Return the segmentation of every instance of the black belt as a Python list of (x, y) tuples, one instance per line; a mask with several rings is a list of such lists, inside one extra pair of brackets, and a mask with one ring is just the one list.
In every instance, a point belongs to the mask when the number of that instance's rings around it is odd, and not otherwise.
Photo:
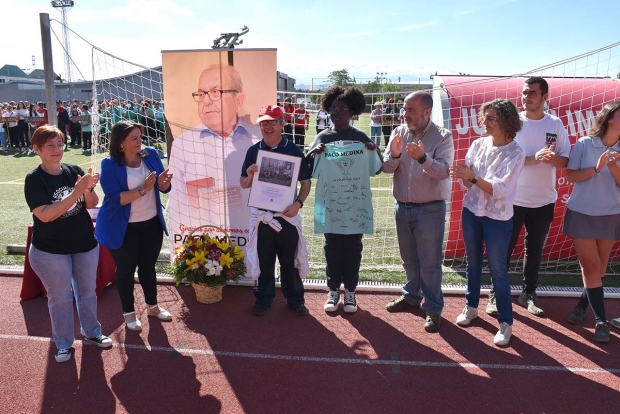
[(428, 205), (441, 202), (445, 201), (443, 200), (433, 200), (435, 201), (431, 201), (422, 203), (408, 203), (397, 201), (398, 203), (399, 204), (406, 207), (415, 207)]

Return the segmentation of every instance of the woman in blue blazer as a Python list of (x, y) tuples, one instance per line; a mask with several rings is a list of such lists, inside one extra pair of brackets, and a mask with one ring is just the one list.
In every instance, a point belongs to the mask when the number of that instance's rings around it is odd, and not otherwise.
[(134, 274), (137, 266), (139, 281), (142, 287), (147, 307), (147, 315), (156, 317), (161, 320), (172, 320), (171, 313), (158, 306), (155, 265), (162, 245), (164, 231), (167, 234), (160, 197), (160, 193), (168, 193), (171, 188), (172, 175), (164, 167), (155, 149), (149, 147), (142, 149), (143, 126), (132, 121), (120, 121), (113, 126), (109, 146), (109, 156), (103, 160), (101, 165), (100, 182), (105, 195), (97, 218), (96, 235), (101, 244), (108, 247), (116, 263), (116, 278), (118, 290), (127, 327), (132, 330), (141, 331), (141, 323), (135, 312), (134, 305)]

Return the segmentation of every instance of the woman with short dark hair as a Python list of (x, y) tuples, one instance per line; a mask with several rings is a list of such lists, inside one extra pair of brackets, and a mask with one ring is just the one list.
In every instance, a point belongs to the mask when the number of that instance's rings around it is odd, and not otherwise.
[(163, 239), (163, 233), (167, 232), (159, 193), (169, 193), (172, 175), (164, 167), (155, 149), (148, 147), (142, 148), (143, 127), (137, 123), (125, 120), (116, 123), (112, 128), (109, 145), (109, 156), (101, 161), (101, 184), (105, 194), (98, 218), (103, 224), (96, 227), (96, 233), (100, 243), (109, 248), (116, 263), (116, 280), (127, 329), (141, 331), (141, 323), (135, 312), (134, 303), (134, 273), (138, 267), (138, 278), (143, 290), (147, 309), (147, 315), (156, 317), (161, 320), (172, 320), (171, 314), (158, 305), (155, 264), (158, 258)]
[(495, 345), (508, 345), (511, 336), (513, 320), (510, 284), (507, 271), (508, 246), (512, 232), (513, 202), (515, 197), (517, 180), (525, 161), (525, 153), (514, 140), (522, 125), (517, 109), (509, 100), (497, 99), (483, 104), (478, 113), (479, 123), (485, 126), (487, 135), (473, 141), (468, 151), (464, 161), (451, 167), (450, 174), (453, 178), (460, 179), (462, 188), (466, 191), (463, 201), (462, 218), (463, 237), (467, 260), (466, 274), (467, 278), (466, 306), (456, 320), (457, 325), (465, 326), (478, 316), (483, 260), (483, 245), (486, 245), (487, 259), (493, 284), (495, 288), (500, 327), (494, 338)]
[(30, 264), (46, 288), (54, 342), (58, 348), (55, 356), (56, 362), (67, 362), (71, 357), (70, 349), (74, 339), (74, 325), (73, 302), (74, 296), (80, 324), (80, 330), (86, 341), (94, 343), (102, 348), (112, 346), (112, 341), (101, 333), (101, 326), (97, 319), (96, 276), (99, 247), (93, 231), (92, 219), (86, 209), (96, 207), (98, 200), (97, 192), (92, 191), (100, 178), (89, 169), (87, 174), (79, 166), (61, 163), (64, 151), (64, 135), (56, 126), (45, 125), (38, 128), (32, 136), (32, 147), (41, 159), (41, 164), (26, 176), (24, 190), (26, 199), (34, 219), (32, 242), (29, 252)]

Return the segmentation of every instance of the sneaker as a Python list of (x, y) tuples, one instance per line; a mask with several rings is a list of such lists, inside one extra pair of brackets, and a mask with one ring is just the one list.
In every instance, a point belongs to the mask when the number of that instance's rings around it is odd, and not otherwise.
[(92, 337), (90, 338), (84, 337), (85, 342), (94, 344), (102, 348), (106, 348), (111, 347), (113, 343), (111, 339), (105, 335), (101, 335), (97, 337)]
[(529, 294), (522, 292), (518, 299), (518, 303), (522, 306), (526, 308), (532, 314), (536, 316), (544, 316), (545, 312), (538, 300), (536, 292)]
[(408, 303), (404, 295), (401, 295), (400, 297), (390, 302), (386, 305), (386, 309), (390, 312), (397, 312), (406, 311), (410, 309), (415, 307), (419, 307), (419, 305), (412, 305)]
[(440, 314), (435, 313), (431, 313), (426, 316), (426, 320), (424, 326), (425, 330), (428, 332), (434, 332), (439, 330), (441, 322), (441, 319)]
[(500, 346), (504, 346), (509, 344), (510, 338), (512, 334), (512, 326), (505, 322), (501, 322), (499, 331), (496, 334), (494, 338), (494, 344)]
[(608, 322), (597, 322), (595, 328), (594, 336), (594, 340), (597, 342), (608, 342), (610, 339), (610, 327)]
[(610, 322), (611, 326), (615, 326), (613, 327), (620, 329), (620, 317), (613, 319)]
[(486, 313), (493, 316), (499, 316), (499, 313), (496, 304), (496, 298), (495, 291), (490, 291), (489, 296), (488, 303), (486, 309)]
[(304, 316), (308, 314), (308, 311), (304, 304), (300, 303), (298, 303), (290, 306), (296, 316)]
[(586, 315), (586, 309), (583, 309), (578, 306), (576, 306), (571, 312), (568, 316), (566, 320), (569, 323), (577, 325), (582, 323)]
[(255, 316), (264, 316), (267, 312), (269, 309), (269, 307), (264, 305), (256, 304), (252, 309), (251, 314)]
[(60, 363), (69, 361), (71, 358), (71, 353), (70, 349), (58, 349), (55, 355), (55, 360)]
[(478, 317), (478, 309), (466, 305), (461, 314), (457, 317), (456, 322), (458, 325), (465, 326), (470, 324), (472, 320), (473, 320)]
[(357, 305), (356, 301), (355, 292), (348, 291), (345, 287), (344, 302), (344, 311), (347, 313), (355, 313), (357, 310)]
[(324, 306), (324, 311), (327, 312), (333, 312), (337, 310), (340, 299), (340, 292), (336, 290), (330, 290), (328, 293), (328, 298), (325, 303)]

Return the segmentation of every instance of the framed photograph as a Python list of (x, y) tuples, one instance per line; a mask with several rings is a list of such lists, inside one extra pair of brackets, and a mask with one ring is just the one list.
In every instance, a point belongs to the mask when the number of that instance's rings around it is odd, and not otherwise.
[(259, 168), (258, 173), (254, 174), (252, 185), (250, 191), (248, 206), (264, 210), (275, 212), (282, 212), (295, 201), (296, 190), (299, 172), (302, 158), (263, 150), (259, 150), (256, 163)]

